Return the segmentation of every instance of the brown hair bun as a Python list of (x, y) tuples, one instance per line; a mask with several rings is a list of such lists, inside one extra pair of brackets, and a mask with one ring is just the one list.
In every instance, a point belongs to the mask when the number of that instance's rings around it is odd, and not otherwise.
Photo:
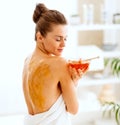
[(37, 23), (39, 19), (42, 15), (44, 13), (47, 11), (48, 11), (48, 9), (44, 4), (40, 3), (38, 4), (37, 4), (33, 14), (33, 20), (36, 24)]

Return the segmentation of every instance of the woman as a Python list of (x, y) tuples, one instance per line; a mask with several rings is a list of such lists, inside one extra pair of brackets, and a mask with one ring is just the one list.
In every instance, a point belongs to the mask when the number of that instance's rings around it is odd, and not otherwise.
[(49, 10), (45, 5), (40, 3), (41, 4), (37, 4), (33, 14), (33, 20), (36, 24), (35, 35), (36, 46), (34, 51), (33, 52), (30, 56), (26, 58), (23, 71), (23, 87), (24, 95), (26, 102), (29, 114), (25, 118), (25, 125), (69, 125), (71, 124), (68, 116), (68, 112), (72, 114), (76, 114), (78, 111), (78, 106), (79, 108), (76, 92), (76, 85), (78, 80), (84, 72), (80, 70), (75, 70), (74, 68), (68, 67), (68, 63), (64, 58), (60, 57), (65, 46), (66, 41), (67, 37), (67, 22), (63, 14), (56, 10)]

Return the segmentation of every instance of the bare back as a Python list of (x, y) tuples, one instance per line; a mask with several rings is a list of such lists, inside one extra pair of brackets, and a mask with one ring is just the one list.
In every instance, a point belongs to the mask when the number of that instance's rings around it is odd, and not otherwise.
[(61, 91), (59, 81), (59, 70), (56, 70), (60, 68), (59, 62), (59, 58), (48, 58), (40, 59), (35, 57), (31, 58), (29, 57), (25, 62), (25, 64), (23, 74), (23, 88), (26, 101), (28, 108), (29, 113), (31, 114), (35, 114), (46, 111), (54, 104), (61, 93)]
[(62, 94), (66, 107), (66, 111), (71, 112), (69, 113), (75, 114), (78, 110), (78, 101), (77, 97), (76, 88), (72, 80), (68, 70), (67, 63), (64, 59), (60, 57), (38, 56), (38, 54), (33, 54), (35, 55), (26, 59), (23, 71), (23, 89), (26, 102), (28, 108), (29, 114), (37, 114), (49, 110), (51, 106), (55, 103), (60, 95), (61, 94)]

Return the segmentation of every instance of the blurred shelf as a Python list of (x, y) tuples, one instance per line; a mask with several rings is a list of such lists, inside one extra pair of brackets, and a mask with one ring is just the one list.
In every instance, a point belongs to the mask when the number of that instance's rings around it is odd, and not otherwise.
[(92, 24), (88, 25), (82, 24), (78, 24), (80, 25), (70, 25), (69, 29), (70, 27), (70, 30), (81, 31), (94, 30), (92, 31), (97, 30), (120, 30), (120, 24)]
[(112, 51), (103, 51), (104, 58), (110, 58), (119, 57), (120, 59), (120, 50), (114, 50)]
[(120, 76), (119, 78), (117, 77), (116, 77), (110, 76), (112, 77), (102, 78), (97, 79), (97, 78), (84, 77), (80, 80), (79, 81), (78, 86), (87, 86), (96, 85), (109, 84), (120, 84)]

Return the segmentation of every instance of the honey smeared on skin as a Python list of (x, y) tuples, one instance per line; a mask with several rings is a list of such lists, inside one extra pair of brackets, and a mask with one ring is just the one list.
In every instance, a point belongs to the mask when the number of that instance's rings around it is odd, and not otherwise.
[(28, 83), (30, 83), (29, 88), (30, 95), (32, 99), (33, 105), (39, 109), (43, 109), (42, 110), (44, 109), (45, 99), (44, 92), (43, 92), (45, 85), (44, 85), (46, 82), (48, 77), (49, 79), (50, 75), (50, 70), (48, 65), (43, 63), (44, 64), (40, 64), (40, 66), (38, 66), (34, 73), (31, 75), (32, 78), (30, 82)]

